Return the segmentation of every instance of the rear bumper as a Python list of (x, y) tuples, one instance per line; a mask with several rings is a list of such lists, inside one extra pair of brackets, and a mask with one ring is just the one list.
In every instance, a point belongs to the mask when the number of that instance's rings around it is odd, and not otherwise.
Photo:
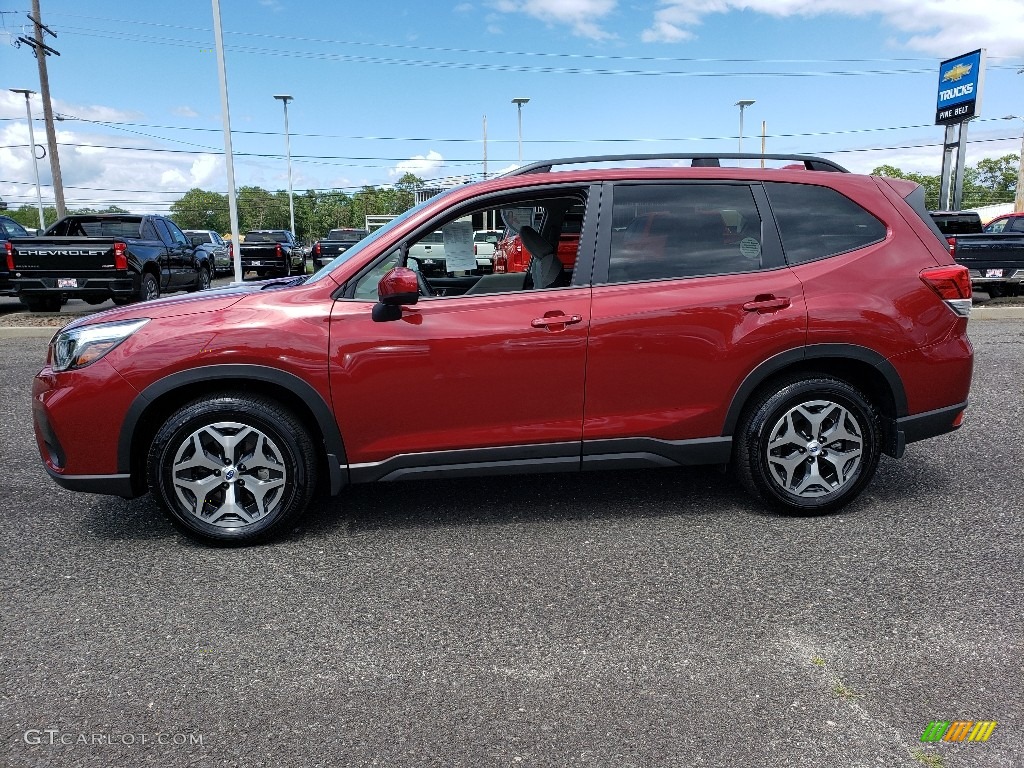
[[(39, 297), (56, 295), (79, 296), (83, 295), (131, 298), (138, 293), (139, 284), (137, 276), (120, 274), (115, 276), (42, 276), (26, 278), (15, 278), (12, 282), (14, 289), (12, 293), (25, 297)], [(73, 281), (74, 285), (64, 281)]]
[(969, 269), (972, 285), (982, 285), (998, 283), (1014, 285), (1020, 285), (1024, 284), (1024, 269), (1014, 269), (1005, 268), (998, 269), (999, 275), (993, 274), (993, 270), (981, 269)]
[(958, 430), (962, 425), (963, 415), (969, 405), (966, 401), (957, 405), (946, 407), (920, 414), (896, 419), (894, 425), (894, 440), (890, 450), (885, 452), (897, 458), (901, 458), (907, 444), (927, 439)]

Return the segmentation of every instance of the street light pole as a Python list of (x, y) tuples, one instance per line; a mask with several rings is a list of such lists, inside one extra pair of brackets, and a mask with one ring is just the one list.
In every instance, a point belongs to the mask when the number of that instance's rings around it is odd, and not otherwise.
[(282, 101), (284, 109), (284, 118), (286, 142), (286, 147), (288, 174), (288, 185), (290, 220), (290, 231), (295, 235), (294, 204), (293, 199), (292, 176), (292, 169), (290, 153), (290, 136), (288, 118), (288, 102), (293, 99), (292, 95), (278, 94), (273, 97)]
[(522, 162), (522, 106), (530, 101), (530, 98), (521, 97), (512, 99), (512, 103), (517, 105), (518, 121), (518, 161), (521, 166)]
[(754, 104), (756, 100), (740, 100), (734, 104), (739, 107), (739, 127), (738, 152), (742, 154), (742, 146), (744, 127), (744, 110), (745, 108)]
[(30, 152), (32, 156), (36, 190), (39, 217), (40, 229), (45, 229), (45, 225), (44, 210), (41, 196), (40, 183), (38, 168), (38, 161), (36, 155), (36, 146), (34, 136), (33, 121), (29, 98), (30, 94), (36, 93), (28, 89), (8, 89), (12, 92), (23, 94), (25, 98), (30, 142)]
[(229, 214), (232, 237), (232, 247), (234, 267), (234, 281), (239, 284), (243, 279), (241, 264), (239, 223), (237, 207), (237, 198), (235, 186), (228, 90), (220, 8), (220, 0), (211, 0), (213, 15), (215, 40), (220, 88), (225, 155), (225, 163), (228, 191)]

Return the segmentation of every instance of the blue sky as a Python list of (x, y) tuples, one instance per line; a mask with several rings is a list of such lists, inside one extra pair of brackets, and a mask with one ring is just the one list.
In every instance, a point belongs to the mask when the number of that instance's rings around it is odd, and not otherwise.
[[(483, 118), (487, 118), (488, 170), (494, 174), (517, 161), (516, 97), (531, 98), (523, 108), (524, 160), (628, 152), (735, 151), (741, 98), (756, 100), (745, 112), (745, 151), (758, 151), (763, 120), (769, 152), (823, 154), (860, 173), (884, 163), (928, 173), (940, 172), (942, 129), (933, 125), (939, 61), (985, 46), (989, 54), (981, 119), (971, 122), (967, 163), (1020, 150), (1024, 120), (1004, 118), (1024, 113), (1024, 3), (1014, 0), (698, 0), (472, 0), (468, 2), (293, 2), (289, 0), (222, 0), (237, 185), (287, 188), (283, 110), (272, 94), (292, 94), (289, 114), (295, 190), (345, 188), (392, 182), (406, 169), (426, 179), (479, 176), (483, 171)], [(67, 118), (57, 124), (68, 206), (117, 204), (134, 211), (162, 210), (191, 187), (227, 191), (211, 0), (129, 3), (104, 0), (42, 0), (43, 21), (59, 35), (46, 41), (62, 53), (48, 60), (54, 110)], [(27, 0), (0, 0), (0, 195), (12, 205), (35, 202), (24, 99), (8, 88), (38, 88), (37, 65), (28, 48), (12, 45), (19, 35), (29, 33)], [(41, 103), (35, 96), (36, 141), (44, 144)], [(42, 161), (43, 198), (52, 200), (48, 162)]]

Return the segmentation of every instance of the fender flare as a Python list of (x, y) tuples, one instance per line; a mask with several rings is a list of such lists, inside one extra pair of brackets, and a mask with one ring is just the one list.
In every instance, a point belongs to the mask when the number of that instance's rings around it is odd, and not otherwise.
[(248, 364), (218, 364), (194, 368), (169, 375), (149, 385), (136, 397), (127, 410), (118, 439), (117, 464), (119, 473), (130, 473), (133, 436), (139, 423), (147, 409), (159, 398), (182, 387), (202, 382), (230, 379), (254, 380), (279, 386), (295, 395), (306, 406), (313, 417), (322, 436), (327, 458), (331, 494), (336, 495), (347, 483), (347, 460), (341, 434), (330, 406), (312, 386), (294, 374), (272, 367)]
[(737, 390), (730, 404), (723, 427), (722, 436), (728, 436), (734, 433), (743, 409), (751, 396), (766, 380), (791, 365), (819, 360), (853, 360), (868, 364), (877, 370), (888, 384), (895, 406), (894, 418), (908, 416), (908, 406), (905, 389), (899, 374), (891, 362), (876, 351), (859, 345), (838, 343), (824, 343), (811, 345), (782, 352), (764, 361), (748, 374)]

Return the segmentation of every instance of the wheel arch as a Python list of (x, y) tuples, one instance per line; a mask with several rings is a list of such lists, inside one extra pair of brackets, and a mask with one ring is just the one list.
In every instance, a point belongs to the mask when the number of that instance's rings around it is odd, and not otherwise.
[(186, 403), (214, 393), (233, 392), (264, 396), (278, 401), (291, 410), (309, 429), (318, 453), (317, 460), (321, 477), (328, 480), (326, 488), (332, 495), (336, 494), (348, 483), (344, 445), (331, 409), (321, 395), (309, 384), (293, 374), (265, 366), (236, 364), (204, 366), (170, 375), (153, 383), (139, 394), (128, 409), (120, 432), (117, 453), (118, 472), (130, 474), (133, 490), (140, 494), (146, 491), (146, 459), (150, 444), (161, 425), (175, 410)]
[(896, 420), (909, 414), (906, 394), (900, 375), (893, 365), (880, 354), (868, 348), (850, 344), (819, 344), (781, 353), (763, 362), (744, 379), (730, 403), (723, 429), (723, 436), (733, 435), (747, 406), (758, 393), (775, 380), (803, 372), (835, 376), (862, 390), (878, 409), (882, 421), (884, 453), (896, 456), (901, 455), (903, 447)]

